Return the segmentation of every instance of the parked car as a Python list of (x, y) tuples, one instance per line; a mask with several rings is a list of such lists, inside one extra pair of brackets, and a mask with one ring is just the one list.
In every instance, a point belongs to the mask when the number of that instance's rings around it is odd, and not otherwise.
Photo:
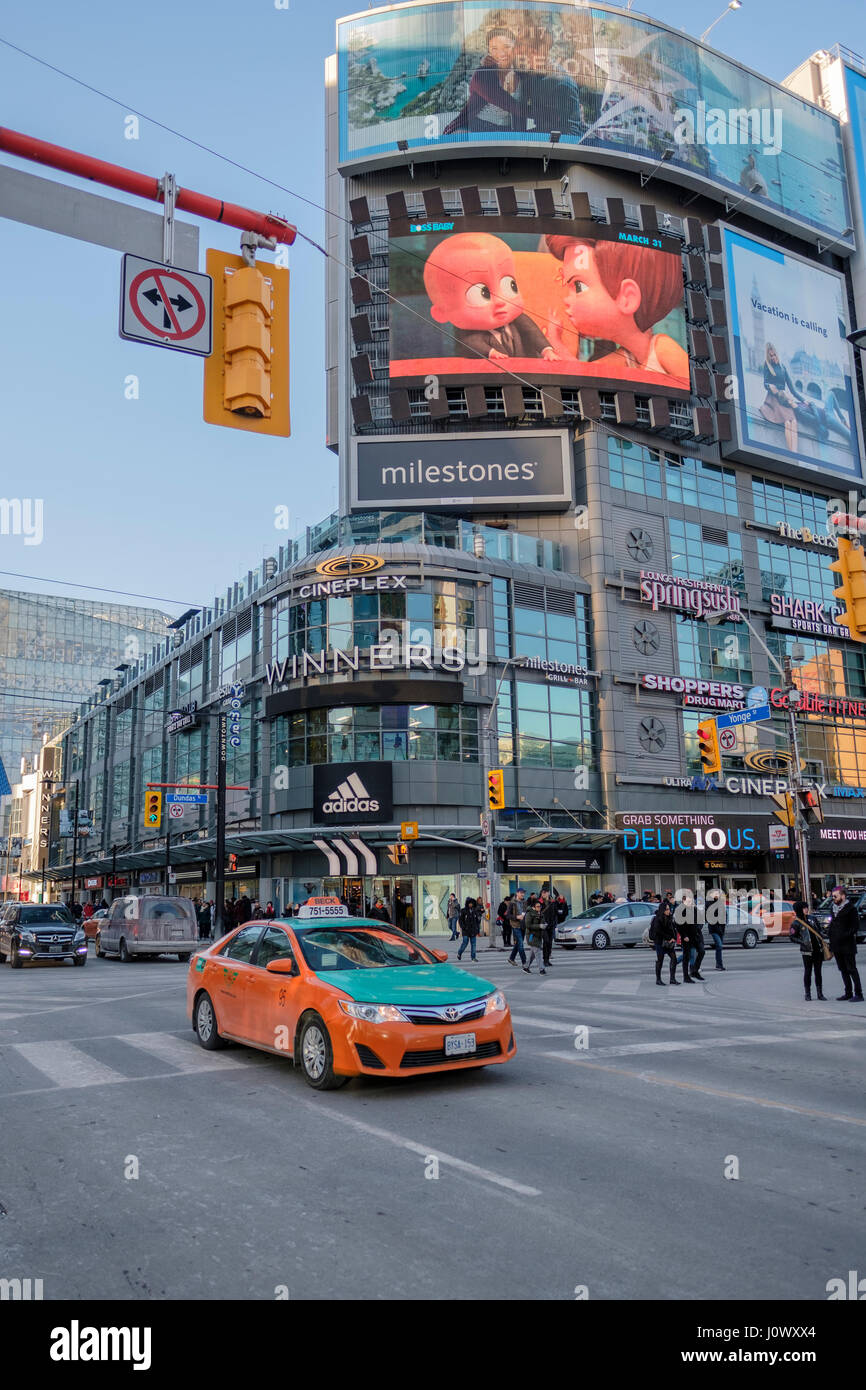
[(90, 918), (83, 918), (82, 923), (86, 935), (88, 939), (95, 939), (102, 924), (106, 922), (111, 909), (97, 909)]
[[(750, 910), (744, 906), (727, 907), (724, 940), (725, 947), (740, 946), (746, 949), (753, 949), (768, 939), (767, 925), (759, 909), (754, 907)], [(712, 949), (712, 941), (708, 929), (704, 927), (704, 937), (708, 949)]]
[(68, 908), (61, 904), (12, 903), (0, 920), (0, 961), (7, 960), (13, 970), (36, 960), (71, 961), (77, 966), (84, 966), (87, 961), (87, 942), (83, 929), (74, 920)]
[[(849, 899), (855, 901), (857, 905), (859, 921), (857, 936), (857, 943), (863, 943), (866, 939), (866, 888), (858, 885), (845, 889)], [(826, 930), (833, 915), (833, 902), (832, 897), (828, 895), (819, 905), (815, 913), (821, 928)]]
[(118, 955), (122, 961), (127, 962), (140, 955), (176, 954), (181, 961), (187, 961), (198, 945), (198, 928), (193, 904), (187, 898), (153, 895), (129, 895), (112, 902), (107, 919), (99, 926), (96, 941), (96, 956)]
[(601, 904), (587, 909), (557, 926), (554, 935), (554, 942), (565, 949), (574, 949), (580, 946), (590, 946), (597, 950), (603, 950), (613, 946), (634, 947), (644, 941), (644, 935), (655, 912), (657, 904), (638, 902), (617, 904)]
[(792, 900), (773, 901), (770, 905), (758, 907), (758, 913), (765, 923), (767, 940), (790, 940), (789, 929), (795, 914)]

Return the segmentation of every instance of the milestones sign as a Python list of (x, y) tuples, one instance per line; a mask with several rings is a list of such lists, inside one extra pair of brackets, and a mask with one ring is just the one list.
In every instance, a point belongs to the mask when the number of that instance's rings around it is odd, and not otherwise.
[(445, 510), (467, 506), (495, 509), (523, 502), (535, 509), (565, 510), (573, 500), (571, 460), (567, 431), (553, 430), (541, 433), (521, 432), (491, 435), (469, 434), (387, 436), (369, 441), (354, 439), (352, 466), (352, 509), (412, 506)]

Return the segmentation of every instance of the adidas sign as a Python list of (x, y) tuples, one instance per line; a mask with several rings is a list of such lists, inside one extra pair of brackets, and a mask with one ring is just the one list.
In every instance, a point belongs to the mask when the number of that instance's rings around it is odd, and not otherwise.
[(379, 801), (371, 797), (361, 778), (353, 771), (330, 795), (323, 803), (322, 810), (324, 814), (336, 814), (374, 812), (380, 809)]

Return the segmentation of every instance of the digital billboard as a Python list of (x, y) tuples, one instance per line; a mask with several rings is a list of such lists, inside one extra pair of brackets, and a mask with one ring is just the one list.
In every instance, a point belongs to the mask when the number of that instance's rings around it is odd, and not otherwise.
[(732, 417), (737, 450), (782, 464), (793, 463), (812, 469), (860, 477), (862, 448), (852, 386), (853, 367), (843, 275), (726, 227), (724, 234), (727, 300), (735, 369)]
[(766, 205), (814, 227), (841, 235), (851, 222), (839, 124), (833, 116), (679, 33), (616, 10), (570, 4), (442, 0), (365, 12), (338, 24), (340, 159), (342, 165), (396, 153), (398, 140), (409, 151), (479, 145), (550, 146), (551, 132), (559, 132), (559, 149), (565, 157), (605, 150), (657, 163), (668, 148), (670, 165)]
[(391, 222), (389, 269), (391, 378), (402, 385), (426, 384), (432, 376), (444, 384), (507, 379), (509, 374), (536, 383), (622, 387), (682, 396), (690, 393), (681, 245), (669, 237), (586, 221), (481, 217), (457, 219), (437, 231), (413, 230), (411, 222)]
[(849, 127), (853, 147), (860, 215), (862, 220), (866, 223), (866, 76), (847, 67), (845, 71)]

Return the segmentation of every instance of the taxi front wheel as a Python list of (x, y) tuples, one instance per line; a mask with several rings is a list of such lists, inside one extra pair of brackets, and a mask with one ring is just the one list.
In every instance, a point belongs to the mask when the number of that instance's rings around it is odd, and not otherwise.
[(336, 1089), (346, 1084), (348, 1077), (336, 1075), (333, 1069), (333, 1053), (329, 1035), (323, 1022), (318, 1015), (313, 1014), (307, 1017), (302, 1026), (298, 1048), (299, 1063), (305, 1079), (309, 1085), (316, 1089), (325, 1090)]

